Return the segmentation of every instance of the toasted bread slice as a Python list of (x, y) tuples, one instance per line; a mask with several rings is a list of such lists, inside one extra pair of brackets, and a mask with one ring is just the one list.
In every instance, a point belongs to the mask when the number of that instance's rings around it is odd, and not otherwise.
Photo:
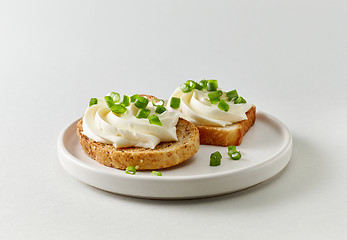
[(150, 170), (161, 169), (171, 167), (181, 163), (191, 158), (199, 150), (199, 131), (193, 124), (179, 117), (179, 120), (176, 126), (176, 130), (178, 141), (176, 142), (163, 142), (159, 144), (153, 149), (135, 147), (123, 148), (116, 148), (111, 144), (100, 143), (90, 139), (87, 136), (83, 135), (82, 123), (83, 119), (80, 120), (77, 125), (77, 133), (80, 139), (81, 146), (86, 154), (90, 157), (103, 165), (120, 169), (125, 169), (129, 166), (133, 166), (138, 170)]
[(241, 144), (244, 136), (247, 132), (253, 125), (255, 121), (256, 117), (256, 108), (254, 105), (246, 114), (248, 119), (235, 123), (229, 126), (223, 127), (219, 127), (207, 126), (195, 125), (198, 127), (200, 134), (200, 144), (205, 145), (211, 145), (222, 146), (227, 147), (225, 146), (233, 145), (237, 146)]

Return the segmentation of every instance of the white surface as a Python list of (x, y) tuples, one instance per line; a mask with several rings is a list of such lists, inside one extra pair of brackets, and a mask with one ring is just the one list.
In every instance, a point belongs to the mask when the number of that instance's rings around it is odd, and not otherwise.
[[(292, 135), (284, 124), (277, 119), (266, 113), (258, 113), (256, 122), (244, 139), (242, 145), (236, 148), (243, 155), (237, 162), (229, 159), (226, 147), (206, 146), (200, 146), (199, 150), (193, 157), (182, 164), (168, 169), (158, 170), (164, 175), (160, 177), (154, 177), (150, 175), (151, 171), (137, 171), (135, 175), (127, 175), (125, 171), (104, 166), (89, 158), (83, 151), (76, 133), (76, 127), (78, 120), (73, 122), (63, 129), (58, 139), (58, 153), (60, 162), (65, 170), (77, 179), (85, 183), (103, 190), (128, 196), (155, 199), (189, 199), (216, 196), (241, 190), (250, 187), (267, 180), (279, 173), (289, 162), (292, 152)], [(218, 151), (223, 155), (220, 166), (213, 167), (209, 166), (209, 157), (214, 151)]]
[[(1, 104), (0, 147), (0, 239), (144, 239), (154, 239), (153, 235), (166, 239), (344, 239), (347, 235), (347, 190), (346, 123), (347, 30), (346, 1), (310, 0), (218, 1), (79, 1), (75, 0), (49, 1), (5, 1), (0, 1), (0, 100)], [(217, 78), (225, 89), (237, 89), (248, 101), (257, 105), (258, 109), (277, 117), (287, 125), (293, 136), (293, 154), (289, 164), (282, 172), (271, 180), (240, 192), (201, 200), (175, 201), (146, 200), (124, 197), (99, 190), (75, 180), (59, 165), (56, 144), (61, 129), (82, 115), (90, 97), (103, 95), (111, 90), (151, 93), (163, 98), (167, 97), (178, 84), (190, 78), (198, 80), (205, 78)]]

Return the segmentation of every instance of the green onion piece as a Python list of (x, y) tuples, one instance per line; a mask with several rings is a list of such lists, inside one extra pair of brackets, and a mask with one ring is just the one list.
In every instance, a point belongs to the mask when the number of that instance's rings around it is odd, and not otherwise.
[(105, 96), (104, 98), (109, 108), (112, 108), (110, 107), (114, 106), (114, 102), (112, 97), (110, 96)]
[(185, 84), (186, 84), (191, 87), (193, 86), (194, 81), (192, 80), (187, 80)]
[(151, 176), (162, 176), (162, 173), (157, 171), (152, 171), (151, 174)]
[(236, 152), (232, 152), (228, 153), (229, 157), (234, 160), (239, 160), (241, 157), (241, 155), (239, 151), (234, 151)]
[(210, 91), (217, 91), (218, 87), (218, 81), (216, 80), (207, 80), (207, 90)]
[(136, 171), (136, 168), (132, 166), (128, 166), (126, 169), (125, 173), (128, 174), (130, 174), (135, 175)]
[(228, 112), (229, 108), (229, 106), (224, 100), (220, 100), (220, 102), (218, 104), (218, 108), (223, 111)]
[(150, 110), (148, 109), (140, 109), (137, 114), (136, 117), (137, 118), (147, 118), (149, 116), (150, 112)]
[(236, 148), (236, 146), (235, 145), (231, 145), (229, 146), (228, 147), (228, 151), (237, 151)]
[(113, 100), (114, 102), (118, 102), (120, 99), (120, 95), (119, 94), (115, 92), (112, 92), (111, 91), (110, 96)]
[(214, 92), (212, 92), (208, 94), (208, 96), (210, 100), (211, 103), (214, 104), (218, 103), (220, 100), (220, 92), (216, 91)]
[(238, 95), (237, 90), (233, 90), (226, 93), (226, 94), (228, 98), (228, 101), (233, 101), (238, 98)]
[(159, 106), (164, 106), (165, 103), (164, 100), (160, 99), (155, 99), (152, 101), (152, 105), (156, 107)]
[(210, 166), (219, 166), (221, 163), (222, 156), (220, 152), (218, 151), (215, 152), (210, 155)]
[(113, 98), (110, 96), (105, 96), (104, 98), (106, 102), (108, 101), (112, 101), (113, 103)]
[(192, 91), (193, 90), (187, 83), (183, 83), (185, 84), (180, 85), (180, 89), (181, 89), (183, 93), (187, 93)]
[(144, 97), (140, 96), (139, 96), (134, 103), (135, 106), (141, 109), (147, 108), (146, 107), (148, 103), (148, 99)]
[(199, 84), (195, 82), (194, 81), (192, 85), (194, 86), (191, 86), (195, 89), (199, 90), (203, 90), (203, 87)]
[(127, 95), (123, 95), (123, 98), (121, 104), (125, 107), (129, 106), (130, 104), (130, 99)]
[(148, 117), (148, 119), (150, 123), (150, 124), (159, 125), (157, 126), (162, 126), (162, 124), (160, 120), (157, 115), (152, 115)]
[(133, 102), (137, 101), (136, 100), (139, 96), (139, 94), (134, 94), (136, 95), (132, 95), (130, 98), (130, 101)]
[(156, 109), (155, 113), (156, 112), (158, 114), (160, 114), (166, 111), (166, 108), (163, 106), (157, 106)]
[(235, 104), (246, 103), (246, 100), (244, 98), (240, 97), (238, 97), (234, 102)]
[(120, 104), (114, 104), (114, 105), (110, 107), (111, 111), (116, 114), (122, 114), (126, 112), (127, 110), (127, 108)]
[(94, 105), (98, 103), (98, 99), (96, 98), (91, 98), (89, 103), (89, 107), (92, 107), (90, 106)]
[(239, 160), (241, 158), (241, 154), (238, 150), (237, 152), (236, 146), (232, 145), (230, 146), (228, 146), (228, 155), (231, 159), (235, 160)]
[(180, 107), (180, 98), (174, 97), (172, 97), (170, 101), (170, 107), (176, 109)]
[(207, 89), (207, 80), (201, 80), (199, 83), (200, 87), (201, 85), (202, 90)]
[(196, 82), (192, 80), (189, 80), (185, 83), (187, 84), (193, 89), (202, 90), (202, 86), (200, 85)]

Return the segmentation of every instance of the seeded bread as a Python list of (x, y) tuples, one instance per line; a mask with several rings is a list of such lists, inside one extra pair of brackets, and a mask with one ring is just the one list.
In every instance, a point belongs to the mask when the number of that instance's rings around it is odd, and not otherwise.
[[(179, 118), (176, 128), (176, 133), (178, 138), (178, 142), (163, 142), (159, 144), (153, 149), (135, 147), (121, 148), (116, 148), (111, 144), (100, 143), (88, 138), (87, 136), (83, 135), (82, 118), (77, 125), (77, 133), (79, 137), (81, 145), (85, 153), (90, 157), (103, 165), (120, 169), (125, 169), (129, 166), (133, 166), (138, 170), (150, 170), (161, 169), (171, 167), (181, 163), (191, 158), (199, 150), (199, 131), (195, 126), (195, 125), (186, 120)], [(155, 96), (145, 95), (139, 95), (145, 97), (150, 101), (154, 100)]]
[(205, 145), (211, 145), (222, 146), (227, 147), (225, 146), (233, 145), (237, 146), (241, 144), (243, 138), (247, 132), (253, 125), (255, 121), (256, 117), (256, 108), (254, 105), (246, 114), (248, 119), (235, 123), (229, 126), (224, 127), (220, 127), (206, 126), (196, 125), (199, 130), (200, 134), (200, 144)]

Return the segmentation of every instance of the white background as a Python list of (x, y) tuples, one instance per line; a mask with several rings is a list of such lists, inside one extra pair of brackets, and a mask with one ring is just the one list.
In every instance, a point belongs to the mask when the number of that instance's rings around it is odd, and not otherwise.
[[(233, 239), (347, 239), (347, 233), (347, 129), (346, 125), (347, 113), (347, 1), (284, 0), (280, 1), (194, 1), (190, 0), (164, 1), (79, 1), (75, 0), (49, 1), (5, 1), (0, 1), (0, 122), (0, 239)], [(149, 93), (166, 99), (180, 83), (190, 79), (199, 80), (205, 78), (218, 79), (222, 88), (227, 90), (236, 89), (250, 102), (254, 103), (260, 111), (267, 112), (283, 121), (293, 133), (293, 154), (289, 165), (278, 175), (266, 182), (241, 192), (213, 198), (183, 201), (165, 201), (137, 199), (104, 192), (79, 182), (63, 170), (58, 161), (56, 144), (59, 133), (67, 125), (82, 116), (90, 98), (103, 96), (110, 91), (125, 93)]]

